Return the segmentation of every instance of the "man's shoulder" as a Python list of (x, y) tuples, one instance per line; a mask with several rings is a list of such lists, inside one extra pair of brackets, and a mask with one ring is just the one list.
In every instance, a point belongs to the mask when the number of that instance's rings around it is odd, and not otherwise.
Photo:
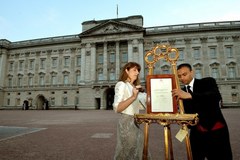
[(212, 77), (205, 77), (200, 80), (202, 81), (217, 81)]
[(212, 77), (204, 77), (204, 78), (197, 80), (200, 82), (198, 83), (205, 84), (216, 84), (216, 80)]

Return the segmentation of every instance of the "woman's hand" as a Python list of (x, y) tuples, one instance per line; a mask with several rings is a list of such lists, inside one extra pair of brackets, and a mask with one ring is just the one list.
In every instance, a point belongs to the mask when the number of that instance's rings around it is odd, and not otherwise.
[(134, 94), (132, 95), (134, 98), (135, 100), (137, 98), (139, 91), (140, 90), (136, 87), (133, 87), (132, 93)]
[(139, 92), (144, 92), (144, 90), (142, 86), (141, 85), (137, 85), (136, 88), (137, 90), (138, 88)]

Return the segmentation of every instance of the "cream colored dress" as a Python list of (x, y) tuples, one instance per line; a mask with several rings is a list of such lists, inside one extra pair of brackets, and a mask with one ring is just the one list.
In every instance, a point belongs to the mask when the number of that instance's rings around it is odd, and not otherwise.
[[(115, 152), (114, 160), (142, 160), (143, 147), (144, 143), (144, 138), (143, 133), (139, 126), (135, 123), (133, 115), (139, 113), (139, 110), (143, 108), (142, 104), (146, 104), (146, 93), (142, 93), (140, 92), (137, 99), (123, 111), (122, 112), (118, 122), (117, 131), (117, 142)], [(133, 88), (130, 83), (126, 82), (121, 82), (121, 81), (116, 84), (115, 89), (115, 94), (113, 106), (115, 111), (117, 110), (117, 107), (120, 102), (125, 100), (131, 96), (132, 94), (132, 90)], [(141, 100), (141, 103), (138, 101)]]

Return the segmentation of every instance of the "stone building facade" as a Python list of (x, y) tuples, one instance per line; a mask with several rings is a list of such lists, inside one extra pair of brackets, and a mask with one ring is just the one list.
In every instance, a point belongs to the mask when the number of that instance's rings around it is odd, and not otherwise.
[[(25, 41), (11, 42), (5, 39), (0, 39), (0, 109), (19, 109), (26, 106), (32, 109), (112, 109), (112, 105), (114, 94), (114, 87), (119, 75), (121, 69), (123, 65), (130, 61), (137, 61), (143, 68), (140, 76), (143, 87), (145, 84), (145, 80), (147, 73), (147, 69), (144, 59), (144, 54), (158, 44), (169, 44), (173, 47), (178, 49), (180, 54), (178, 64), (185, 62), (191, 63), (193, 65), (197, 78), (211, 76), (216, 79), (221, 93), (223, 97), (223, 104), (227, 107), (240, 107), (240, 38), (240, 21), (215, 22), (165, 26), (143, 28), (143, 16), (136, 15), (123, 18), (112, 19), (96, 21), (87, 21), (82, 23), (82, 31), (80, 34), (29, 40)], [(171, 69), (170, 64), (163, 60), (155, 65), (155, 74), (164, 74), (171, 73)]]

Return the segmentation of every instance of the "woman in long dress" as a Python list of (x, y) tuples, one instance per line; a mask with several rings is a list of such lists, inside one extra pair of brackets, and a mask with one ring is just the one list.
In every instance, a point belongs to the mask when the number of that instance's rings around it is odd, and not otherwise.
[(120, 117), (118, 122), (117, 131), (117, 141), (115, 153), (114, 158), (116, 160), (141, 160), (143, 151), (144, 139), (143, 133), (139, 126), (135, 123), (134, 118), (134, 114), (138, 114), (140, 109), (144, 109), (144, 104), (146, 104), (146, 93), (141, 92), (141, 87), (139, 77), (138, 78), (141, 68), (141, 67), (138, 63), (134, 62), (128, 62), (123, 68), (118, 81), (115, 86), (115, 94), (113, 106), (115, 112), (120, 113)]

